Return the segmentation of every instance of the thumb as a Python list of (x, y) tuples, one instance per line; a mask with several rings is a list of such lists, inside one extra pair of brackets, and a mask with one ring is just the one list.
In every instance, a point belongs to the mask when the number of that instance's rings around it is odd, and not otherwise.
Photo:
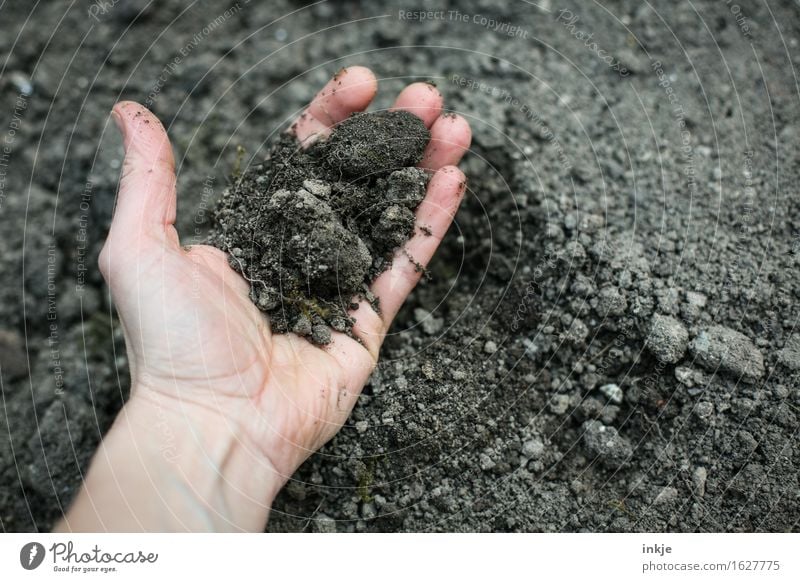
[(135, 256), (152, 246), (178, 245), (178, 238), (174, 226), (176, 215), (176, 187), (175, 164), (170, 142), (164, 127), (150, 111), (136, 103), (127, 101), (116, 104), (112, 111), (112, 117), (122, 135), (125, 154), (116, 205), (109, 234), (101, 256), (101, 269), (109, 273), (113, 262), (121, 263), (125, 257)]

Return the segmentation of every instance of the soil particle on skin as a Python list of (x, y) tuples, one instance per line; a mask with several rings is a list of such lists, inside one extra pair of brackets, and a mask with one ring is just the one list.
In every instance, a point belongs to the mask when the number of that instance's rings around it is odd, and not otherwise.
[(365, 288), (388, 265), (394, 252), (414, 233), (414, 210), (423, 198), (427, 182), (427, 173), (412, 166), (420, 160), (430, 135), (419, 118), (408, 112), (359, 113), (338, 125), (329, 137), (305, 151), (290, 137), (282, 137), (272, 148), (264, 162), (247, 171), (237, 183), (225, 192), (216, 211), (210, 242), (231, 255), (230, 264), (251, 283), (251, 300), (270, 316), (273, 330), (279, 333), (291, 331), (321, 345), (331, 342), (331, 328), (348, 334), (354, 321), (347, 313), (353, 296), (365, 294)]

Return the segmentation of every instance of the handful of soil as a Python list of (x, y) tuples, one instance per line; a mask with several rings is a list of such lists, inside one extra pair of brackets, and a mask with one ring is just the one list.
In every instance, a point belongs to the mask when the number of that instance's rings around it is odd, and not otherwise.
[(428, 176), (414, 165), (420, 161), (431, 134), (417, 116), (399, 111), (357, 114), (338, 125), (329, 137), (304, 150), (294, 136), (282, 136), (270, 149), (264, 162), (252, 167), (222, 196), (214, 215), (214, 225), (208, 242), (230, 254), (230, 265), (251, 283), (250, 297), (257, 306), (269, 315), (274, 333), (292, 332), (309, 337), (317, 345), (331, 342), (331, 329), (349, 333), (355, 320), (347, 315), (355, 296), (365, 297), (377, 307), (377, 300), (368, 291), (369, 284), (389, 266), (394, 252), (414, 233), (414, 210), (425, 196)]

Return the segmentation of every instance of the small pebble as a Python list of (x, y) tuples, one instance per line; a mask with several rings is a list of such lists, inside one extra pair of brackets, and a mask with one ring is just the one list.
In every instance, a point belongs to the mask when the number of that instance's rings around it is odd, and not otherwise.
[(614, 469), (622, 467), (632, 454), (633, 449), (628, 439), (618, 434), (615, 428), (606, 426), (596, 420), (588, 420), (582, 425), (583, 433), (583, 441), (588, 451), (598, 458), (602, 464)]
[(479, 464), (480, 468), (484, 471), (488, 471), (495, 467), (496, 463), (487, 454), (483, 453), (479, 456)]
[(700, 419), (706, 421), (711, 418), (714, 412), (714, 405), (710, 402), (699, 402), (695, 407), (693, 413)]
[(605, 287), (597, 293), (595, 309), (600, 317), (618, 316), (623, 314), (627, 308), (627, 301), (624, 295), (615, 287)]
[(688, 367), (684, 366), (677, 366), (674, 371), (675, 378), (682, 384), (686, 386), (692, 386), (694, 374), (692, 369)]
[(681, 322), (673, 317), (659, 314), (655, 314), (647, 341), (648, 349), (661, 361), (667, 363), (674, 363), (680, 360), (686, 352), (689, 337), (688, 332)]
[(24, 376), (28, 373), (28, 359), (25, 350), (25, 343), (23, 337), (19, 333), (14, 330), (6, 329), (0, 329), (0, 369), (4, 377), (8, 379)]
[(699, 333), (697, 337), (689, 344), (689, 349), (700, 365), (711, 372), (724, 371), (747, 382), (754, 382), (760, 379), (765, 373), (765, 369), (763, 356), (750, 339), (741, 333), (723, 326), (717, 325)]
[(701, 309), (705, 307), (707, 303), (707, 299), (706, 295), (698, 292), (688, 291), (686, 293), (686, 299), (688, 304)]
[(336, 521), (332, 518), (324, 514), (319, 514), (314, 520), (314, 526), (317, 531), (321, 533), (336, 533)]
[(374, 503), (370, 502), (367, 502), (362, 504), (360, 513), (362, 518), (368, 520), (374, 519), (377, 515), (377, 511)]
[(601, 386), (599, 389), (610, 401), (616, 404), (619, 404), (623, 402), (624, 395), (622, 389), (616, 384), (612, 383)]
[(31, 95), (33, 92), (33, 86), (29, 77), (26, 74), (16, 71), (9, 74), (9, 80), (14, 87), (21, 95), (26, 97)]
[(561, 415), (567, 412), (570, 406), (570, 396), (563, 394), (555, 394), (551, 399), (549, 405), (550, 409), (554, 414)]
[(522, 454), (525, 458), (530, 459), (539, 459), (542, 455), (544, 451), (544, 445), (541, 439), (536, 438), (527, 441), (523, 444), (522, 449)]
[(423, 308), (416, 308), (414, 311), (414, 315), (415, 319), (427, 335), (434, 335), (438, 333), (442, 330), (444, 323), (443, 319), (434, 317), (431, 312)]
[(667, 486), (663, 488), (658, 494), (654, 500), (654, 505), (660, 505), (668, 503), (675, 500), (678, 496), (678, 491), (676, 488)]
[(794, 371), (800, 371), (800, 335), (795, 334), (787, 341), (783, 349), (778, 354), (778, 361), (786, 367)]
[(708, 473), (705, 467), (700, 466), (695, 469), (692, 475), (692, 482), (693, 490), (695, 495), (702, 498), (705, 495), (707, 478)]

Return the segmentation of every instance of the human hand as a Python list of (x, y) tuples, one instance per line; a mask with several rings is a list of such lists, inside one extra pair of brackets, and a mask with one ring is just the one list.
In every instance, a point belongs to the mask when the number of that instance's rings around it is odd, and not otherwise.
[[(356, 321), (353, 332), (362, 342), (334, 332), (332, 343), (322, 349), (293, 334), (272, 335), (268, 320), (248, 298), (249, 284), (229, 266), (225, 253), (207, 245), (181, 246), (175, 226), (176, 200), (174, 161), (167, 133), (146, 108), (131, 102), (117, 103), (112, 114), (124, 137), (125, 156), (116, 209), (107, 241), (100, 256), (100, 266), (117, 308), (124, 332), (131, 372), (131, 396), (97, 454), (77, 500), (59, 528), (76, 530), (205, 529), (262, 530), (273, 498), (300, 464), (341, 429), (376, 363), (380, 347), (391, 322), (422, 273), (416, 263), (426, 266), (447, 230), (465, 191), (465, 176), (455, 167), (470, 142), (470, 127), (462, 117), (442, 114), (442, 96), (429, 84), (415, 83), (402, 90), (393, 107), (417, 114), (432, 132), (421, 166), (434, 172), (425, 198), (416, 211), (416, 225), (425, 225), (431, 234), (417, 232), (397, 254), (391, 268), (377, 278), (370, 289), (380, 300), (380, 315), (364, 300), (352, 314)], [(365, 110), (377, 92), (377, 82), (368, 68), (352, 67), (338, 72), (290, 128), (304, 145), (324, 135), (353, 112)]]

